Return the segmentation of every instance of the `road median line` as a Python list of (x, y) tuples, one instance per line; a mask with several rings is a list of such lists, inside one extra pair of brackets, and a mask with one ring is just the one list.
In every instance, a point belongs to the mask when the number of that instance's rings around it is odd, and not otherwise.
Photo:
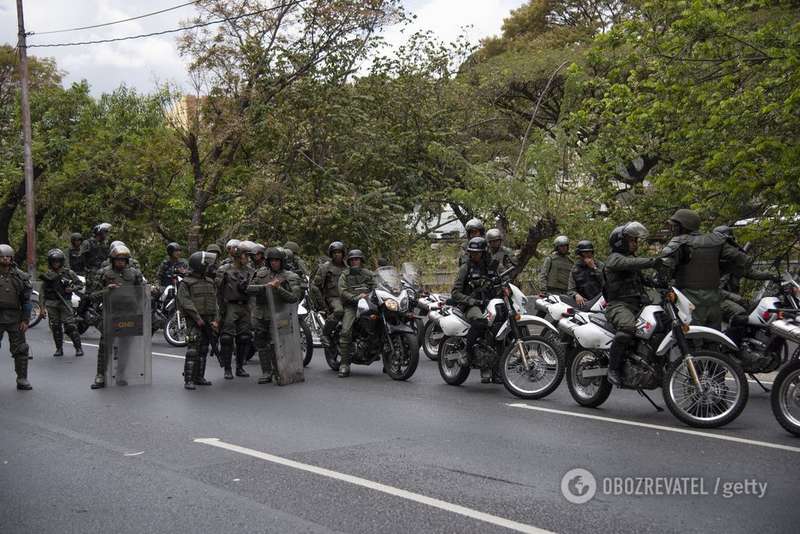
[[(183, 356), (166, 353), (155, 352), (151, 352), (152, 355), (166, 357), (176, 359), (184, 360), (186, 358)], [(88, 343), (83, 343), (84, 346), (88, 346), (98, 348), (99, 346), (100, 345)]]

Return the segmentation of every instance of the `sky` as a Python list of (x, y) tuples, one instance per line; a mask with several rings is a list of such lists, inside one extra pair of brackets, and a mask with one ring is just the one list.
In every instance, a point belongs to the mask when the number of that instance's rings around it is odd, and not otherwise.
[[(121, 42), (73, 47), (30, 49), (30, 54), (55, 58), (59, 68), (66, 73), (65, 84), (87, 79), (95, 95), (110, 92), (123, 83), (142, 92), (152, 92), (160, 83), (171, 82), (183, 89), (189, 89), (185, 63), (178, 53), (175, 34)], [(416, 21), (402, 33), (396, 28), (389, 28), (384, 35), (390, 43), (398, 44), (415, 30), (431, 30), (446, 43), (453, 40), (465, 29), (470, 41), (477, 43), (480, 39), (500, 33), (503, 20), (511, 10), (523, 4), (526, 0), (402, 0), (406, 10), (417, 15)], [(28, 32), (37, 32), (97, 24), (127, 18), (181, 4), (187, 0), (25, 0), (25, 25)], [(180, 27), (180, 21), (190, 18), (194, 11), (191, 5), (177, 10), (104, 28), (52, 35), (33, 35), (28, 38), (28, 45), (62, 42), (92, 40), (145, 33)], [(0, 44), (17, 44), (16, 0), (0, 0)]]

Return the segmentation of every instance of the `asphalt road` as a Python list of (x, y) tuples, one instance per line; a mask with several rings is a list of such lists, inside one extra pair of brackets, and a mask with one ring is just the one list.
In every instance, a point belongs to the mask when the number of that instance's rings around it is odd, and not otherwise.
[[(355, 367), (351, 379), (338, 379), (318, 353), (306, 371), (306, 383), (284, 387), (256, 384), (257, 365), (249, 366), (253, 378), (225, 381), (218, 366), (209, 362), (210, 387), (186, 392), (182, 387), (182, 351), (165, 345), (159, 332), (154, 339), (153, 351), (179, 357), (153, 356), (153, 385), (91, 391), (96, 349), (89, 345), (86, 357), (53, 358), (46, 324), (39, 324), (28, 336), (34, 355), (30, 370), (33, 392), (16, 391), (10, 357), (0, 375), (0, 533), (183, 532), (536, 532), (540, 529), (556, 532), (795, 532), (800, 521), (800, 441), (785, 433), (771, 415), (768, 396), (751, 384), (751, 399), (742, 417), (723, 429), (692, 434), (666, 411), (658, 413), (634, 392), (616, 392), (600, 410), (580, 409), (570, 398), (565, 384), (546, 400), (521, 402), (500, 386), (480, 385), (476, 373), (461, 388), (447, 386), (440, 379), (436, 365), (423, 356), (416, 374), (406, 383), (392, 382), (376, 367)], [(596, 494), (584, 504), (568, 503), (561, 489), (563, 475), (574, 468), (584, 468), (594, 475)], [(570, 491), (579, 495), (591, 495), (591, 478), (566, 477)], [(619, 490), (649, 495), (614, 495), (614, 476)], [(98, 342), (90, 333), (86, 344)]]

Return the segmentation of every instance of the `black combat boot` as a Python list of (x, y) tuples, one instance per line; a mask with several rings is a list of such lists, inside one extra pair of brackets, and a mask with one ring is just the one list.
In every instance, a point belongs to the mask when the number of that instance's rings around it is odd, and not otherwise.
[(193, 380), (196, 385), (203, 386), (209, 386), (213, 383), (205, 379), (206, 357), (204, 356), (200, 358), (198, 364), (195, 368), (195, 375)]
[(183, 374), (184, 378), (184, 388), (188, 390), (195, 390), (194, 375), (196, 366), (196, 362), (192, 359), (187, 358), (185, 361)]
[(32, 390), (32, 385), (28, 382), (27, 378), (28, 360), (27, 355), (15, 358), (15, 370), (17, 375), (16, 386), (18, 390)]
[(250, 375), (245, 371), (244, 367), (246, 360), (247, 355), (250, 347), (250, 343), (242, 343), (237, 340), (236, 353), (236, 368), (235, 373), (237, 377), (249, 377)]

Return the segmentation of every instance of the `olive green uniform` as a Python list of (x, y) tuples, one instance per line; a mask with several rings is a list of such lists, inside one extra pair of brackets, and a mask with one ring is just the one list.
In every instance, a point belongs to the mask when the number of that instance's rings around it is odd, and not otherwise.
[(336, 326), (343, 319), (344, 311), (339, 289), (339, 282), (342, 272), (347, 268), (343, 265), (337, 265), (331, 260), (322, 265), (318, 270), (313, 281), (313, 285), (321, 296), (326, 307), (327, 314), (325, 324), (323, 328), (323, 334), (329, 337), (332, 333)]
[(562, 255), (557, 252), (554, 252), (544, 260), (539, 272), (539, 281), (540, 287), (548, 293), (559, 294), (567, 294), (570, 275), (573, 266), (573, 262), (568, 255)]
[(617, 330), (632, 337), (635, 333), (636, 319), (642, 308), (648, 301), (645, 287), (646, 281), (641, 272), (642, 270), (655, 267), (657, 263), (657, 258), (642, 258), (617, 252), (613, 252), (607, 259), (604, 268), (605, 285), (603, 291), (607, 304), (606, 315), (608, 319)]
[(502, 272), (512, 267), (516, 267), (517, 263), (514, 256), (513, 251), (509, 248), (501, 245), (495, 252), (490, 246), (489, 252), (492, 262), (496, 262), (496, 268), (498, 272)]
[(28, 274), (11, 265), (7, 270), (0, 269), (0, 338), (3, 334), (8, 333), (10, 352), (14, 360), (18, 383), (27, 379), (29, 347), (24, 333), (19, 330), (20, 324), (28, 321), (30, 314), (30, 299), (32, 292), (32, 288)]
[(693, 313), (693, 323), (718, 329), (721, 328), (722, 314), (721, 310), (722, 296), (720, 292), (721, 264), (724, 264), (730, 273), (739, 276), (745, 273), (750, 263), (749, 258), (735, 246), (730, 243), (727, 238), (716, 232), (707, 234), (694, 232), (675, 236), (664, 248), (662, 252), (667, 278), (674, 279), (674, 285), (684, 293), (696, 307)]
[[(213, 280), (205, 276), (190, 272), (179, 283), (177, 293), (177, 303), (178, 307), (187, 319), (187, 349), (185, 358), (184, 375), (185, 382), (190, 382), (196, 384), (207, 385), (205, 378), (206, 361), (212, 337), (212, 322), (218, 320), (218, 305), (215, 285)], [(205, 324), (201, 326), (198, 324), (201, 320)]]
[[(145, 285), (141, 271), (127, 265), (123, 270), (116, 270), (113, 266), (109, 265), (101, 270), (97, 278), (97, 282), (98, 290), (91, 296), (94, 298), (102, 298), (106, 291), (114, 291), (114, 289), (108, 289), (109, 285), (115, 284), (119, 286), (138, 286)], [(97, 362), (97, 374), (95, 380), (95, 384), (105, 384), (105, 376), (107, 364), (106, 335), (104, 331), (104, 320), (98, 325), (101, 332), (98, 351)]]
[(360, 294), (371, 292), (375, 287), (374, 272), (363, 268), (355, 268), (347, 267), (341, 274), (338, 281), (338, 290), (343, 306), (342, 326), (339, 343), (339, 347), (342, 365), (349, 365), (352, 357), (352, 331), (357, 315), (358, 298)]
[(49, 270), (42, 275), (43, 289), (40, 295), (40, 306), (44, 306), (47, 311), (49, 324), (55, 345), (58, 353), (62, 352), (64, 331), (72, 341), (76, 351), (81, 351), (81, 341), (71, 303), (71, 292), (67, 292), (65, 288), (70, 288), (74, 292), (83, 291), (84, 285), (80, 280), (75, 272), (69, 269), (62, 268), (58, 271)]
[(253, 270), (249, 265), (241, 266), (235, 261), (223, 265), (217, 270), (216, 283), (220, 322), (220, 358), (221, 364), (227, 372), (231, 369), (234, 347), (236, 343), (236, 361), (237, 369), (242, 369), (246, 360), (252, 339), (252, 332), (250, 304), (246, 289), (250, 279), (253, 274)]
[[(289, 303), (298, 303), (304, 295), (299, 276), (293, 272), (282, 269), (277, 272), (268, 267), (262, 267), (255, 272), (247, 288), (247, 293), (254, 297), (253, 318), (255, 334), (255, 345), (258, 353), (262, 374), (261, 383), (268, 382), (272, 373), (277, 371), (277, 366), (275, 348), (275, 340), (271, 340), (271, 318), (266, 291), (272, 291), (274, 299)], [(281, 284), (274, 289), (266, 286), (275, 279), (281, 280)]]

